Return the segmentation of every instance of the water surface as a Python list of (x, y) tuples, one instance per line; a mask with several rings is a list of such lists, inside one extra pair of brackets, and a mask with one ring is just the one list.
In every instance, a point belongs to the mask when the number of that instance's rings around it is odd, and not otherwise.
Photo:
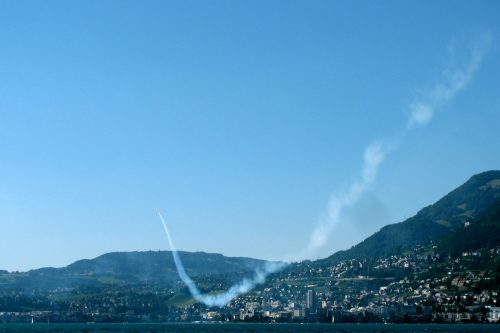
[(449, 333), (500, 333), (500, 325), (480, 325), (458, 324), (454, 325), (436, 324), (390, 324), (386, 325), (380, 324), (260, 324), (230, 324), (0, 324), (0, 333), (46, 333), (51, 332), (70, 333), (261, 333), (268, 333), (272, 332), (283, 333), (308, 332), (317, 333), (325, 332), (340, 333)]

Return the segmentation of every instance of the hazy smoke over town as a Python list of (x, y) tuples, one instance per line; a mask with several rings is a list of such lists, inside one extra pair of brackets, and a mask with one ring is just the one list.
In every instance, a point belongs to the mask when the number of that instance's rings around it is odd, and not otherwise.
[[(430, 90), (415, 99), (408, 107), (409, 117), (404, 131), (428, 124), (433, 118), (437, 110), (443, 107), (466, 88), (479, 68), (490, 43), (491, 38), (490, 34), (484, 34), (473, 43), (472, 47), (456, 47), (451, 49), (450, 63), (454, 64), (446, 67), (442, 79), (434, 84)], [(343, 210), (348, 207), (354, 205), (375, 182), (378, 170), (388, 153), (401, 144), (401, 142), (388, 142), (379, 140), (371, 143), (364, 149), (362, 166), (358, 179), (348, 185), (344, 192), (333, 194), (328, 202), (325, 212), (311, 233), (308, 244), (303, 251), (284, 256), (284, 262), (299, 261), (309, 258), (320, 248), (326, 244), (335, 226), (340, 222)], [(262, 268), (256, 269), (252, 278), (245, 279), (234, 285), (224, 293), (213, 295), (202, 294), (194, 282), (187, 274), (175, 247), (165, 221), (159, 211), (158, 213), (164, 228), (173, 256), (176, 267), (180, 277), (196, 300), (210, 306), (223, 306), (239, 295), (250, 291), (257, 285), (265, 282), (267, 276), (282, 269), (285, 264), (269, 263)], [(455, 60), (458, 50), (465, 60), (459, 61)]]

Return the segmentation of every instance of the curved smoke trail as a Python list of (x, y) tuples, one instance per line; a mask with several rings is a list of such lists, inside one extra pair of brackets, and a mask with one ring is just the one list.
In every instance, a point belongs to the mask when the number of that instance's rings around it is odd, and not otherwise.
[[(299, 261), (308, 257), (325, 244), (334, 227), (340, 220), (342, 211), (346, 208), (355, 204), (375, 181), (378, 169), (387, 154), (397, 146), (377, 141), (367, 146), (364, 151), (362, 172), (358, 180), (350, 184), (346, 191), (330, 198), (325, 214), (313, 230), (307, 247), (300, 253), (288, 256), (284, 261)], [(469, 51), (467, 61), (462, 62), (460, 66), (446, 69), (446, 74), (442, 80), (438, 82), (425, 94), (416, 99), (407, 107), (410, 114), (404, 132), (408, 131), (416, 127), (425, 125), (431, 121), (437, 109), (448, 103), (469, 84), (475, 73), (479, 68), (491, 41), (491, 36), (487, 33), (480, 37)], [(269, 263), (262, 268), (256, 270), (254, 276), (249, 279), (245, 279), (231, 287), (228, 291), (215, 295), (202, 294), (194, 282), (187, 274), (176, 250), (165, 222), (160, 212), (157, 212), (162, 222), (172, 253), (176, 267), (180, 277), (196, 300), (210, 306), (223, 306), (239, 295), (250, 291), (257, 285), (263, 283), (269, 274), (276, 272), (283, 268), (284, 263)]]
[[(454, 61), (457, 54), (451, 53), (450, 58), (450, 63), (455, 63), (455, 67), (448, 65), (444, 70), (445, 75), (427, 91), (407, 106), (409, 115), (406, 126), (403, 130), (403, 134), (417, 127), (426, 125), (431, 121), (437, 111), (455, 98), (471, 82), (491, 44), (492, 36), (488, 31), (481, 35), (470, 45), (465, 47), (466, 51), (461, 62)], [(315, 254), (316, 250), (323, 246), (334, 228), (340, 221), (342, 211), (349, 206), (353, 206), (374, 183), (379, 167), (384, 160), (387, 154), (398, 147), (402, 138), (393, 142), (386, 142), (376, 141), (367, 146), (364, 151), (362, 173), (360, 178), (349, 186), (345, 192), (332, 196), (328, 203), (326, 211), (311, 234), (307, 247), (294, 258), (302, 260)], [(457, 52), (456, 47), (452, 51)]]
[(344, 193), (333, 195), (328, 202), (326, 211), (312, 232), (307, 247), (301, 252), (289, 257), (287, 261), (301, 261), (308, 258), (315, 253), (316, 250), (325, 245), (332, 230), (336, 224), (340, 221), (342, 211), (346, 208), (355, 204), (369, 188), (375, 180), (379, 166), (383, 161), (387, 153), (392, 148), (379, 142), (374, 142), (365, 148), (363, 156), (363, 163), (362, 174), (360, 178), (352, 183), (350, 185)]
[(177, 251), (174, 245), (165, 221), (160, 211), (157, 211), (161, 221), (170, 246), (176, 268), (181, 279), (187, 287), (192, 296), (198, 301), (210, 306), (224, 306), (237, 296), (250, 291), (257, 285), (263, 283), (269, 274), (276, 272), (284, 267), (285, 263), (268, 262), (261, 268), (256, 269), (252, 278), (246, 278), (231, 287), (230, 289), (223, 293), (213, 295), (203, 294), (200, 291), (193, 280), (187, 274)]

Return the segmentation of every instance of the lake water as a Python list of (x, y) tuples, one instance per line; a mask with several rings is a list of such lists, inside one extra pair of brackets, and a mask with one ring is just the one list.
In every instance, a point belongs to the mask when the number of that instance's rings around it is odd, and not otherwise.
[(401, 324), (391, 324), (387, 325), (377, 324), (283, 324), (31, 324), (2, 324), (0, 328), (0, 333), (44, 333), (48, 332), (69, 333), (163, 333), (266, 333), (274, 332), (281, 333), (309, 332), (356, 333), (430, 333), (434, 332), (473, 333), (477, 332), (486, 333), (500, 332), (500, 325), (473, 325), (459, 324), (455, 325)]

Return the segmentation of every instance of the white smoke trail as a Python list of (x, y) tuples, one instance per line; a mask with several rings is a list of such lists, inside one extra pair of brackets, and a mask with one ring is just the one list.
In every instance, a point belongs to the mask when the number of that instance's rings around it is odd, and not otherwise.
[[(471, 82), (472, 78), (479, 68), (491, 43), (491, 37), (490, 33), (485, 33), (477, 39), (472, 47), (468, 50), (467, 59), (457, 66), (449, 66), (443, 79), (437, 82), (429, 92), (409, 105), (410, 115), (404, 132), (408, 131), (417, 126), (423, 126), (431, 121), (437, 109), (448, 103)], [(344, 193), (333, 195), (328, 203), (326, 212), (311, 234), (309, 243), (305, 250), (297, 256), (301, 259), (309, 257), (325, 244), (334, 227), (340, 220), (342, 211), (347, 207), (354, 205), (372, 185), (376, 178), (378, 169), (388, 153), (396, 147), (399, 143), (383, 144), (379, 140), (367, 146), (364, 152), (362, 172), (360, 179), (352, 183)]]
[(157, 211), (161, 221), (170, 246), (176, 268), (181, 279), (187, 287), (192, 296), (198, 301), (203, 303), (208, 306), (224, 306), (236, 297), (244, 293), (251, 291), (256, 285), (264, 283), (267, 276), (283, 268), (285, 264), (276, 262), (266, 262), (264, 266), (255, 270), (253, 278), (246, 278), (231, 287), (225, 292), (213, 295), (209, 294), (202, 294), (192, 279), (187, 274), (177, 251), (172, 240), (171, 236), (164, 219), (160, 211)]
[(350, 185), (345, 192), (339, 195), (333, 195), (328, 202), (327, 209), (324, 215), (310, 235), (310, 239), (308, 245), (305, 250), (295, 255), (293, 259), (301, 261), (311, 256), (319, 248), (325, 244), (333, 228), (340, 220), (342, 211), (347, 207), (352, 205), (358, 201), (375, 180), (379, 166), (383, 161), (389, 149), (380, 142), (374, 142), (366, 147), (363, 157), (363, 165), (361, 178)]
[[(436, 109), (449, 102), (470, 83), (474, 75), (480, 67), (484, 57), (492, 42), (492, 35), (487, 32), (478, 37), (469, 52), (468, 59), (460, 64), (446, 68), (444, 77), (441, 81), (436, 83), (430, 91), (426, 95), (419, 98), (412, 103), (409, 108), (411, 112), (407, 125), (407, 129), (419, 126), (425, 125), (431, 121), (434, 116)], [(454, 59), (454, 53), (450, 58), (450, 62)]]
[[(346, 191), (332, 196), (329, 201), (324, 215), (312, 232), (308, 244), (304, 250), (297, 254), (286, 256), (283, 260), (289, 262), (302, 260), (311, 256), (321, 247), (325, 245), (334, 227), (339, 223), (344, 209), (355, 204), (374, 183), (379, 168), (386, 156), (396, 145), (375, 141), (365, 148), (363, 156), (363, 165), (360, 177), (348, 186)], [(416, 127), (425, 125), (431, 121), (437, 109), (449, 102), (470, 83), (475, 73), (479, 68), (490, 43), (491, 36), (485, 33), (470, 50), (467, 60), (459, 66), (449, 68), (444, 78), (435, 84), (429, 92), (409, 105), (410, 114), (405, 131)], [(260, 269), (256, 270), (253, 278), (243, 280), (239, 283), (232, 286), (228, 291), (215, 295), (202, 294), (190, 277), (186, 273), (172, 240), (165, 222), (160, 212), (157, 211), (162, 222), (172, 253), (176, 267), (180, 277), (196, 300), (210, 306), (223, 306), (239, 295), (250, 291), (257, 285), (263, 283), (268, 275), (281, 270), (285, 264), (281, 263), (270, 263)]]

